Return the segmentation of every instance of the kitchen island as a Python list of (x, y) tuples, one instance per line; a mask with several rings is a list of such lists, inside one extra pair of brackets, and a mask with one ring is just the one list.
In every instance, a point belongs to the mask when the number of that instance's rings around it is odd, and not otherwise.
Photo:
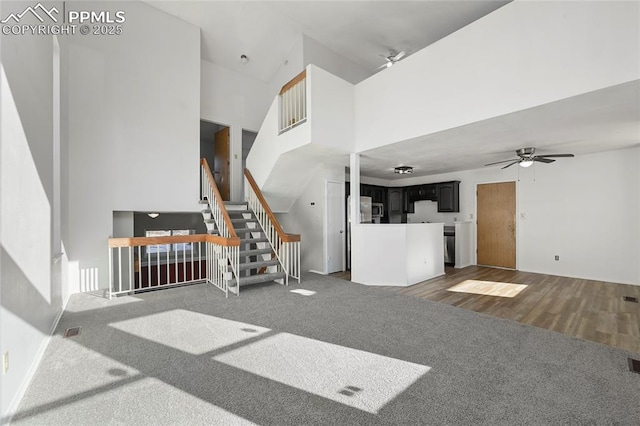
[(408, 224), (353, 224), (351, 230), (351, 281), (367, 285), (388, 286), (409, 286), (444, 274), (443, 223), (410, 223)]

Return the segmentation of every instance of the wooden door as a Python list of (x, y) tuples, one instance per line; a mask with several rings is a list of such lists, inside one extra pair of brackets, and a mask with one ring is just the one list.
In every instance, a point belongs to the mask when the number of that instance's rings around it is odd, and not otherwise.
[(214, 179), (224, 201), (230, 201), (230, 138), (229, 127), (226, 127), (215, 133), (214, 163), (213, 168)]
[(516, 265), (515, 220), (516, 211), (515, 194), (515, 182), (506, 182), (491, 184), (480, 184), (477, 188), (477, 265), (494, 266), (515, 269)]

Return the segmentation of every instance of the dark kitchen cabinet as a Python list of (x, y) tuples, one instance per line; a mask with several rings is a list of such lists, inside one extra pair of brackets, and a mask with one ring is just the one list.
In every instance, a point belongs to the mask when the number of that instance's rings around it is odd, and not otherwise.
[(399, 214), (403, 213), (404, 208), (403, 193), (403, 188), (393, 188), (389, 189), (388, 196), (389, 203), (388, 204), (388, 210), (389, 214)]
[(415, 200), (410, 202), (408, 194), (409, 191), (405, 189), (404, 191), (403, 206), (403, 213), (415, 213)]
[(435, 201), (438, 199), (438, 195), (437, 191), (438, 185), (436, 184), (425, 184), (427, 185), (422, 185), (422, 198), (420, 199), (426, 200)]
[(454, 181), (450, 182), (437, 183), (437, 212), (459, 212), (459, 187), (460, 181)]
[(360, 195), (363, 196), (371, 197), (373, 203), (385, 203), (386, 198), (385, 196), (386, 188), (380, 186), (361, 184)]
[(374, 186), (373, 188), (372, 186), (372, 202), (377, 203), (384, 203), (385, 201), (385, 196), (386, 188), (378, 186)]
[(427, 184), (423, 185), (410, 186), (406, 188), (408, 201), (409, 203), (413, 203), (416, 201), (426, 200), (435, 201), (437, 200), (437, 184)]
[(420, 200), (421, 187), (419, 186), (409, 186), (411, 187), (406, 187), (406, 194), (407, 202), (409, 203), (413, 203), (416, 201)]

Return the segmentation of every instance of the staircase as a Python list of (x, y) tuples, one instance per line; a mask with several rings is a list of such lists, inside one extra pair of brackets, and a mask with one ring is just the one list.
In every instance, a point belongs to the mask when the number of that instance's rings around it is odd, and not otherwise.
[[(285, 274), (268, 240), (259, 225), (258, 221), (246, 202), (228, 202), (224, 204), (236, 233), (241, 243), (240, 248), (239, 283), (240, 287), (248, 285), (285, 279)], [(201, 212), (209, 235), (219, 235), (206, 199), (202, 201), (203, 208)], [(230, 280), (228, 284), (231, 288), (236, 284), (235, 280)]]

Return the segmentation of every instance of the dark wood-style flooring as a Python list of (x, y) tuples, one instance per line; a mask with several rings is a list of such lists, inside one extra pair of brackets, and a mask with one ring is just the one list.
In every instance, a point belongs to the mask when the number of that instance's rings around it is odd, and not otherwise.
[[(447, 268), (444, 276), (406, 287), (380, 287), (383, 289), (447, 304), (555, 331), (609, 345), (636, 353), (640, 353), (640, 304), (624, 300), (625, 296), (640, 298), (640, 286), (628, 285), (477, 266), (471, 266), (461, 269)], [(511, 298), (452, 292), (446, 289), (469, 279), (520, 284), (529, 286), (515, 297)], [(350, 272), (339, 272), (331, 276), (350, 280)]]

